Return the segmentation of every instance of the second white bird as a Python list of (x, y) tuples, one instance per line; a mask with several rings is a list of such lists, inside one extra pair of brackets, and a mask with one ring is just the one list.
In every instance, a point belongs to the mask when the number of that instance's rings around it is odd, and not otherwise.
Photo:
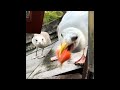
[(37, 55), (38, 48), (41, 48), (42, 50), (41, 56), (42, 54), (43, 56), (43, 52), (44, 48), (50, 44), (51, 44), (51, 41), (50, 36), (47, 32), (43, 32), (43, 31), (39, 34), (34, 34), (34, 35), (32, 39), (33, 46), (34, 44), (36, 47), (36, 57)]

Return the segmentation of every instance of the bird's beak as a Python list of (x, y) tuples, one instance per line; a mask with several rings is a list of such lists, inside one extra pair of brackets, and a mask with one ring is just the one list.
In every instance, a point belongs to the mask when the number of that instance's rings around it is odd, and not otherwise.
[(60, 46), (59, 48), (60, 52), (59, 50), (59, 54), (60, 56), (62, 52), (64, 52), (62, 51), (66, 49), (68, 45), (67, 42), (63, 42)]

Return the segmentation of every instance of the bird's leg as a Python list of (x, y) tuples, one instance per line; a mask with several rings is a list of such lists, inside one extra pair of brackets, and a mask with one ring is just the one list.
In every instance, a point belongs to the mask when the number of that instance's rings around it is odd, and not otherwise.
[(38, 47), (36, 47), (35, 56), (33, 58), (34, 60), (37, 56)]
[(46, 57), (43, 55), (44, 48), (42, 48), (41, 55), (42, 57)]
[(42, 48), (41, 53), (41, 57), (43, 54), (43, 52), (44, 48)]
[(75, 62), (76, 66), (78, 64), (84, 64), (86, 59), (85, 54), (84, 56), (84, 52), (85, 48), (83, 50), (83, 54), (81, 58), (77, 61)]
[(38, 46), (37, 48), (36, 46), (36, 58), (37, 56)]

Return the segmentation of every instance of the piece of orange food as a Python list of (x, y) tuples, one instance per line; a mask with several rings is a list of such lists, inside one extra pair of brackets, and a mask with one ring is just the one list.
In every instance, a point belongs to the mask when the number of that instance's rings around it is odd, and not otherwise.
[(59, 48), (56, 52), (56, 56), (58, 57), (58, 60), (61, 64), (70, 59), (71, 55), (70, 51), (66, 50), (68, 49), (62, 50), (64, 51), (60, 54), (62, 55), (59, 55)]

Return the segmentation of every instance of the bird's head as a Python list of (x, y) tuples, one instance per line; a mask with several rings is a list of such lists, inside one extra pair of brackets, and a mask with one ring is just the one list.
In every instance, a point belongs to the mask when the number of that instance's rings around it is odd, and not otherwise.
[(46, 42), (45, 38), (41, 35), (39, 34), (34, 34), (34, 35), (32, 39), (32, 43), (36, 46), (41, 47), (39, 46), (44, 46), (44, 45)]
[(71, 28), (64, 29), (64, 30), (59, 33), (58, 34), (59, 39), (60, 41), (60, 45), (58, 46), (57, 53), (56, 53), (58, 57), (58, 59), (60, 62), (61, 63), (62, 63), (70, 59), (71, 55), (71, 52), (79, 45), (80, 39), (80, 30), (79, 30), (76, 28), (71, 27)]

